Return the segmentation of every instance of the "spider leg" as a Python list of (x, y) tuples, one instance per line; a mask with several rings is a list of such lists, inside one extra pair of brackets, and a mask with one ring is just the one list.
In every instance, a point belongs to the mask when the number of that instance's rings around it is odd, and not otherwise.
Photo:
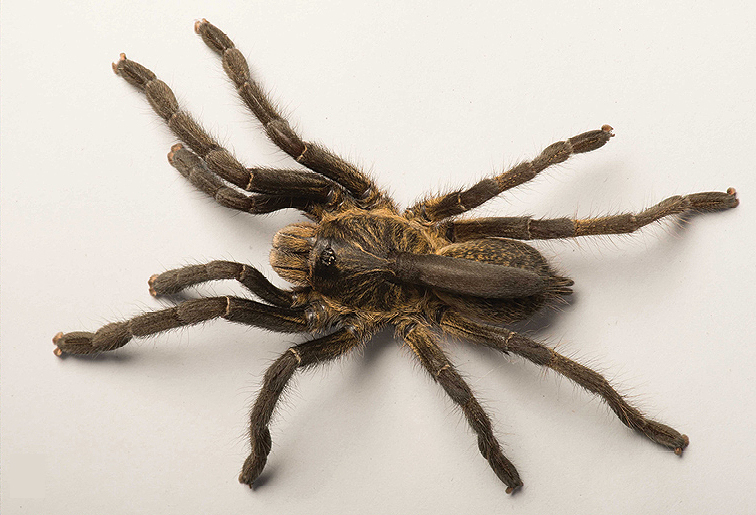
[[(211, 136), (185, 111), (181, 109), (172, 90), (150, 70), (121, 54), (120, 60), (113, 64), (114, 71), (128, 82), (144, 92), (154, 111), (165, 120), (168, 126), (176, 136), (188, 145), (199, 157), (180, 146), (174, 146), (169, 156), (171, 163), (196, 186), (226, 206), (255, 213), (263, 213), (286, 207), (302, 208), (307, 202), (324, 200), (338, 195), (340, 187), (331, 181), (314, 173), (298, 170), (282, 170), (262, 168), (246, 168)], [(227, 186), (212, 174), (217, 174), (220, 178), (242, 189), (263, 194), (258, 196), (245, 196)]]
[(317, 207), (339, 204), (342, 196), (340, 187), (317, 175), (293, 170), (256, 169), (250, 172), (254, 177), (255, 189), (273, 192), (253, 195), (246, 195), (234, 188), (228, 186), (211, 171), (204, 160), (180, 144), (175, 144), (168, 155), (169, 162), (198, 189), (212, 197), (223, 206), (254, 214), (263, 214), (286, 208), (294, 208), (313, 214), (320, 219)]
[(269, 367), (264, 376), (263, 385), (252, 409), (250, 420), (251, 453), (246, 459), (238, 481), (251, 487), (262, 472), (272, 447), (269, 425), (279, 399), (293, 375), (299, 369), (310, 367), (338, 358), (363, 343), (372, 333), (344, 328), (329, 335), (291, 347), (285, 352)]
[(591, 235), (631, 233), (649, 224), (668, 216), (690, 212), (706, 212), (722, 210), (736, 207), (739, 203), (734, 189), (730, 188), (725, 192), (707, 192), (670, 197), (655, 205), (638, 213), (628, 213), (597, 218), (579, 219), (560, 218), (556, 219), (534, 219), (530, 217), (502, 217), (482, 218), (450, 221), (445, 234), (450, 241), (457, 242), (486, 237), (502, 237), (528, 240), (533, 239), (543, 239), (566, 238)]
[(218, 318), (279, 332), (293, 333), (307, 331), (307, 326), (304, 311), (273, 306), (238, 297), (225, 296), (189, 300), (167, 309), (145, 313), (125, 321), (109, 323), (95, 332), (81, 332), (59, 333), (53, 338), (53, 342), (57, 347), (55, 351), (56, 355), (69, 354), (95, 354), (116, 349), (125, 345), (134, 337), (144, 337), (175, 328), (191, 325)]
[(170, 270), (151, 276), (148, 282), (150, 294), (156, 296), (175, 294), (187, 288), (203, 282), (228, 279), (235, 279), (253, 293), (265, 301), (276, 306), (287, 308), (291, 308), (294, 302), (292, 292), (283, 290), (270, 283), (261, 272), (249, 265), (233, 262), (217, 260), (204, 264), (188, 266)]
[(647, 418), (636, 408), (630, 405), (611, 385), (602, 375), (560, 354), (549, 347), (517, 333), (503, 328), (481, 325), (457, 313), (447, 311), (442, 317), (440, 324), (443, 329), (453, 335), (471, 340), (506, 353), (513, 353), (523, 357), (537, 365), (549, 368), (573, 381), (590, 392), (599, 396), (606, 402), (622, 423), (630, 428), (643, 434), (654, 442), (673, 450), (679, 456), (690, 442), (687, 436), (664, 424)]
[(228, 36), (216, 27), (204, 19), (195, 23), (195, 30), (209, 47), (221, 56), (224, 70), (233, 82), (240, 97), (261, 123), (269, 138), (282, 150), (304, 166), (335, 181), (346, 189), (363, 207), (371, 208), (381, 204), (390, 204), (390, 199), (385, 197), (367, 175), (354, 166), (328, 150), (316, 144), (304, 141), (274, 106), (259, 83), (252, 78), (247, 61)]
[(532, 179), (539, 173), (548, 167), (565, 161), (574, 154), (595, 150), (606, 144), (613, 135), (611, 126), (605, 125), (601, 129), (586, 132), (549, 146), (537, 157), (531, 161), (522, 163), (494, 177), (484, 179), (468, 189), (455, 191), (448, 194), (427, 199), (407, 209), (404, 214), (432, 222), (439, 221), (449, 217), (461, 214), (482, 204), (505, 191)]
[(418, 358), (423, 366), (452, 399), (462, 410), (469, 424), (478, 437), (478, 446), (481, 453), (500, 480), (507, 485), (506, 493), (511, 493), (523, 484), (515, 467), (503, 454), (500, 445), (494, 435), (491, 420), (474, 396), (470, 388), (441, 349), (434, 340), (427, 328), (409, 321), (398, 329), (402, 337)]

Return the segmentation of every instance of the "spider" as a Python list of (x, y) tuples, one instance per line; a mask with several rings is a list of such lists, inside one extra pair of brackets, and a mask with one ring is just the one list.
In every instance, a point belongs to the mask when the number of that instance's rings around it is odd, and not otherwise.
[(277, 273), (296, 286), (287, 290), (276, 287), (251, 265), (221, 260), (172, 270), (149, 277), (149, 292), (154, 296), (170, 295), (208, 280), (236, 280), (263, 302), (234, 296), (200, 298), (103, 326), (95, 332), (58, 333), (53, 339), (56, 354), (94, 354), (123, 347), (132, 339), (218, 318), (284, 333), (312, 333), (315, 338), (287, 349), (268, 369), (250, 415), (250, 451), (238, 480), (251, 487), (263, 470), (272, 446), (269, 426), (279, 398), (296, 372), (342, 357), (364, 346), (379, 329), (390, 326), (462, 412), (477, 438), (478, 449), (510, 493), (524, 485), (515, 467), (504, 455), (493, 431), (491, 420), (439, 344), (439, 333), (475, 342), (553, 370), (603, 399), (623, 424), (681, 456), (690, 439), (667, 425), (650, 419), (626, 401), (602, 375), (527, 337), (503, 326), (529, 318), (542, 307), (570, 294), (573, 281), (557, 273), (538, 251), (520, 240), (545, 239), (629, 233), (670, 215), (728, 209), (738, 205), (735, 189), (671, 197), (641, 212), (585, 219), (513, 217), (458, 218), (464, 213), (529, 180), (548, 167), (566, 161), (571, 155), (596, 150), (609, 142), (614, 130), (607, 125), (550, 145), (535, 158), (467, 188), (424, 199), (402, 211), (365, 173), (320, 145), (302, 140), (251, 76), (246, 59), (225, 34), (204, 19), (195, 23), (195, 31), (222, 59), (223, 67), (243, 100), (278, 147), (307, 169), (247, 168), (202, 129), (188, 113), (181, 109), (171, 89), (151, 71), (122, 54), (113, 67), (115, 73), (143, 92), (156, 112), (183, 143), (172, 146), (167, 160), (195, 186), (226, 207), (258, 215), (294, 207), (310, 220), (289, 225), (276, 233), (269, 261)]

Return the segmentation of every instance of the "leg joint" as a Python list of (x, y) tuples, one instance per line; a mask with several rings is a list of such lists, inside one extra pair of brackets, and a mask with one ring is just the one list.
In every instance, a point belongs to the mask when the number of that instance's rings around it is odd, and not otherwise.
[(451, 368), (452, 367), (448, 364), (446, 364), (444, 365), (435, 371), (435, 376), (438, 377), (440, 376), (442, 372)]
[(296, 359), (298, 364), (302, 364), (302, 358), (300, 353), (296, 348), (292, 347), (287, 350), (292, 353)]

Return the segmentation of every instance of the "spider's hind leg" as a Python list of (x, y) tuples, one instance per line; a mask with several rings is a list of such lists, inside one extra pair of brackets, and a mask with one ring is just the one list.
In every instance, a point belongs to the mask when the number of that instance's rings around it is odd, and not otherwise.
[(737, 207), (739, 203), (734, 188), (730, 188), (725, 192), (706, 192), (670, 197), (657, 204), (638, 213), (629, 213), (595, 218), (579, 219), (560, 218), (556, 219), (534, 219), (530, 217), (501, 217), (462, 219), (448, 222), (443, 233), (451, 241), (458, 242), (487, 237), (497, 237), (521, 239), (526, 240), (567, 238), (592, 235), (624, 234), (633, 232), (645, 226), (669, 216), (695, 212), (711, 212)]
[(599, 396), (604, 400), (620, 420), (626, 426), (644, 435), (653, 441), (674, 451), (679, 456), (689, 444), (688, 437), (669, 426), (648, 418), (638, 409), (627, 402), (601, 374), (570, 359), (542, 344), (515, 332), (502, 328), (482, 325), (458, 313), (447, 311), (442, 317), (440, 324), (443, 329), (450, 334), (476, 342), (503, 352), (516, 354), (540, 366), (549, 368), (573, 381), (590, 392)]

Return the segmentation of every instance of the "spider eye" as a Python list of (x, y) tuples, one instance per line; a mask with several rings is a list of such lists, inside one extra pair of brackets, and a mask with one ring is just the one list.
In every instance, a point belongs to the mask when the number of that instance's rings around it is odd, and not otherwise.
[(324, 250), (321, 255), (320, 258), (321, 263), (325, 266), (329, 266), (333, 264), (336, 260), (336, 256), (333, 250), (329, 247)]

